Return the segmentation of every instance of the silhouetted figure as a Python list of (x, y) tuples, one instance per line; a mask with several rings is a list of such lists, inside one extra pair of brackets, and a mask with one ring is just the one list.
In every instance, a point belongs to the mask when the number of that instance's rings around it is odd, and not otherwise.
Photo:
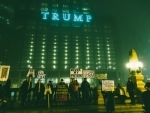
[(148, 83), (147, 84), (147, 91), (143, 92), (142, 94), (143, 102), (146, 113), (150, 113), (150, 82)]
[(25, 81), (23, 83), (20, 88), (21, 92), (21, 98), (22, 96), (21, 103), (21, 107), (24, 107), (25, 102), (27, 99), (28, 94), (31, 92), (32, 84), (31, 79), (30, 81), (30, 77), (27, 77)]
[(35, 86), (35, 92), (36, 98), (37, 100), (35, 105), (37, 106), (35, 107), (39, 107), (41, 99), (43, 99), (44, 95), (45, 87), (43, 84), (43, 82), (42, 84), (40, 79), (39, 79)]
[(134, 95), (135, 89), (136, 88), (135, 85), (131, 79), (132, 78), (128, 78), (127, 87), (127, 91), (129, 94), (131, 100), (131, 104), (135, 104), (135, 99)]
[(87, 82), (87, 78), (84, 78), (84, 80), (81, 85), (82, 96), (84, 104), (88, 104), (89, 100), (90, 92), (90, 85), (88, 81)]
[(9, 98), (10, 100), (11, 94), (10, 88), (11, 86), (11, 81), (12, 80), (8, 79), (7, 80), (4, 86), (3, 86), (5, 90), (5, 95), (8, 101)]
[(121, 84), (119, 82), (118, 85), (116, 89), (116, 94), (118, 97), (121, 104), (124, 104), (125, 102), (126, 94), (125, 96), (125, 91)]
[(105, 94), (106, 95), (105, 104), (107, 112), (108, 113), (112, 113), (114, 110), (114, 93), (111, 91), (106, 91)]
[(6, 102), (5, 91), (5, 90), (2, 85), (1, 83), (0, 85), (0, 103), (2, 103), (0, 107), (0, 113), (4, 113), (5, 112), (6, 104), (7, 100)]
[(68, 100), (68, 86), (64, 81), (62, 78), (61, 80), (56, 86), (56, 96), (55, 94), (56, 98), (57, 104), (61, 106), (64, 106)]
[(52, 93), (50, 95), (50, 104), (51, 102), (50, 106), (53, 106), (53, 98), (54, 92), (53, 81), (49, 81), (48, 85), (51, 89)]

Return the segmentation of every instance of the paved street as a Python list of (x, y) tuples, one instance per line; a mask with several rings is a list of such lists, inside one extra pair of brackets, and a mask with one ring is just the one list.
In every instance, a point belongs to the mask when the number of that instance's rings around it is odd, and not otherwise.
[[(18, 109), (6, 110), (6, 112), (4, 113), (106, 113), (105, 110), (105, 109), (104, 105), (95, 105), (91, 106), (79, 106), (65, 107), (61, 107), (45, 108), (31, 108), (33, 109), (29, 108), (24, 109), (18, 108)], [(128, 105), (116, 105), (115, 108), (115, 112), (113, 113), (143, 113), (142, 105), (140, 104), (132, 105), (126, 104)]]

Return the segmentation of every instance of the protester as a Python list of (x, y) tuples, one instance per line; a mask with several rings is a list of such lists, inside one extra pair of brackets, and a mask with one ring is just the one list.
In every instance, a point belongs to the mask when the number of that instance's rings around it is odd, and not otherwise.
[(46, 95), (46, 98), (47, 102), (46, 100), (48, 108), (50, 107), (52, 103), (51, 104), (50, 96), (52, 93), (52, 92), (51, 88), (49, 84), (47, 84), (47, 87), (46, 85), (44, 95)]
[(1, 83), (0, 86), (0, 103), (2, 103), (0, 107), (0, 113), (4, 113), (5, 112), (6, 104), (6, 100), (5, 102), (6, 97), (5, 94), (5, 90), (2, 85)]
[(135, 104), (135, 100), (134, 93), (136, 88), (135, 85), (131, 79), (132, 78), (128, 78), (127, 87), (127, 91), (129, 94), (131, 101), (130, 103), (133, 104)]
[(119, 82), (118, 85), (116, 89), (116, 95), (118, 96), (119, 100), (119, 101), (121, 104), (125, 104), (125, 97), (126, 99), (125, 91), (121, 84)]
[(146, 83), (145, 84), (144, 88), (147, 89), (148, 89), (148, 85), (150, 82), (150, 78), (148, 78)]
[(5, 95), (8, 101), (9, 98), (10, 100), (11, 94), (10, 88), (11, 86), (11, 81), (12, 80), (8, 79), (7, 80), (4, 86), (3, 86), (5, 90)]
[(43, 100), (44, 95), (45, 87), (43, 83), (41, 83), (41, 79), (39, 79), (35, 86), (35, 90), (36, 100), (37, 98), (35, 106), (38, 107), (40, 106), (40, 102), (42, 98)]
[(30, 77), (27, 77), (25, 81), (23, 83), (20, 88), (22, 100), (21, 98), (21, 107), (24, 107), (25, 102), (27, 98), (28, 94), (30, 94), (32, 86), (32, 81), (31, 83)]
[(55, 94), (57, 103), (59, 106), (64, 106), (68, 100), (68, 86), (64, 81), (62, 78), (61, 80), (56, 86), (56, 96)]
[(71, 105), (74, 99), (74, 87), (75, 85), (74, 80), (75, 82), (74, 78), (71, 78), (71, 82), (69, 83), (69, 87), (68, 90), (70, 95)]
[(142, 94), (143, 102), (146, 113), (150, 113), (150, 82), (148, 83), (147, 84), (147, 91), (143, 92)]
[(115, 109), (114, 106), (114, 95), (113, 91), (106, 91), (105, 94), (106, 95), (105, 104), (107, 112), (108, 113), (113, 113), (114, 109)]
[(48, 85), (51, 89), (52, 93), (50, 95), (50, 104), (51, 102), (50, 106), (53, 106), (53, 100), (54, 92), (53, 81), (49, 81)]
[(88, 104), (89, 103), (89, 99), (88, 101), (90, 94), (90, 85), (88, 81), (87, 82), (87, 78), (84, 78), (84, 79), (81, 85), (82, 96), (84, 104)]

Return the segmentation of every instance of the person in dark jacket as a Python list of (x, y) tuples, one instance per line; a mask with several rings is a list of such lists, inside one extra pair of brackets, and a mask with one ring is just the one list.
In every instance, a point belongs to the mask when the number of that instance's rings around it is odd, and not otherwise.
[(105, 104), (107, 112), (108, 113), (113, 113), (114, 109), (114, 95), (113, 91), (106, 91), (105, 96), (106, 94)]
[(8, 79), (7, 80), (4, 86), (3, 86), (5, 90), (5, 95), (7, 100), (10, 99), (11, 95), (10, 86), (11, 88), (11, 81), (12, 80)]
[(119, 101), (121, 104), (125, 104), (125, 97), (126, 99), (125, 91), (121, 84), (119, 82), (118, 85), (116, 89), (116, 95), (118, 96), (119, 100)]
[(40, 100), (43, 99), (44, 95), (45, 87), (43, 83), (42, 84), (40, 79), (39, 79), (35, 86), (35, 93), (37, 101), (36, 102), (36, 107), (39, 107), (40, 103)]
[(5, 112), (6, 104), (7, 100), (6, 102), (5, 91), (5, 90), (2, 85), (1, 83), (0, 85), (0, 102), (3, 104), (0, 106), (1, 110), (0, 108), (0, 113), (4, 113)]
[(50, 95), (50, 101), (51, 105), (50, 103), (51, 107), (53, 104), (53, 99), (54, 91), (53, 82), (51, 81), (49, 81), (48, 85), (51, 89), (52, 93)]
[(32, 82), (31, 82), (29, 77), (27, 77), (25, 81), (23, 83), (20, 88), (22, 98), (21, 103), (21, 107), (24, 107), (25, 102), (29, 93), (30, 93), (32, 86)]
[(134, 82), (130, 79), (132, 78), (128, 78), (127, 87), (127, 91), (129, 94), (131, 101), (130, 103), (133, 104), (135, 104), (135, 99), (134, 95), (135, 89), (136, 88)]
[(81, 85), (82, 96), (84, 104), (87, 104), (88, 102), (88, 101), (90, 94), (90, 85), (88, 81), (87, 82), (87, 78), (84, 78), (84, 80)]
[(148, 83), (147, 84), (147, 91), (143, 92), (142, 94), (143, 102), (146, 113), (150, 113), (150, 82)]

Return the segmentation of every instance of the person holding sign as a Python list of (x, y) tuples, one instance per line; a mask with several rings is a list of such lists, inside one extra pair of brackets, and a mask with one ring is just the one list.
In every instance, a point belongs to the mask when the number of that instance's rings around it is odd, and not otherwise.
[(43, 82), (42, 84), (40, 78), (35, 86), (35, 93), (37, 101), (36, 100), (36, 105), (38, 108), (40, 104), (40, 100), (44, 97), (45, 85), (44, 87)]
[(50, 104), (51, 99), (50, 101), (50, 96), (52, 93), (52, 91), (50, 85), (48, 84), (45, 88), (44, 96), (45, 94), (47, 98), (48, 109), (49, 107), (50, 109), (50, 105), (51, 103)]
[(66, 101), (67, 103), (68, 99), (68, 85), (63, 81), (65, 80), (61, 79), (60, 83), (57, 84), (56, 89), (56, 100), (58, 103), (58, 105), (64, 105)]
[(20, 88), (21, 92), (22, 99), (21, 102), (21, 107), (24, 107), (25, 102), (27, 98), (27, 96), (30, 92), (32, 87), (32, 82), (30, 81), (30, 77), (27, 77), (25, 81), (23, 83)]

